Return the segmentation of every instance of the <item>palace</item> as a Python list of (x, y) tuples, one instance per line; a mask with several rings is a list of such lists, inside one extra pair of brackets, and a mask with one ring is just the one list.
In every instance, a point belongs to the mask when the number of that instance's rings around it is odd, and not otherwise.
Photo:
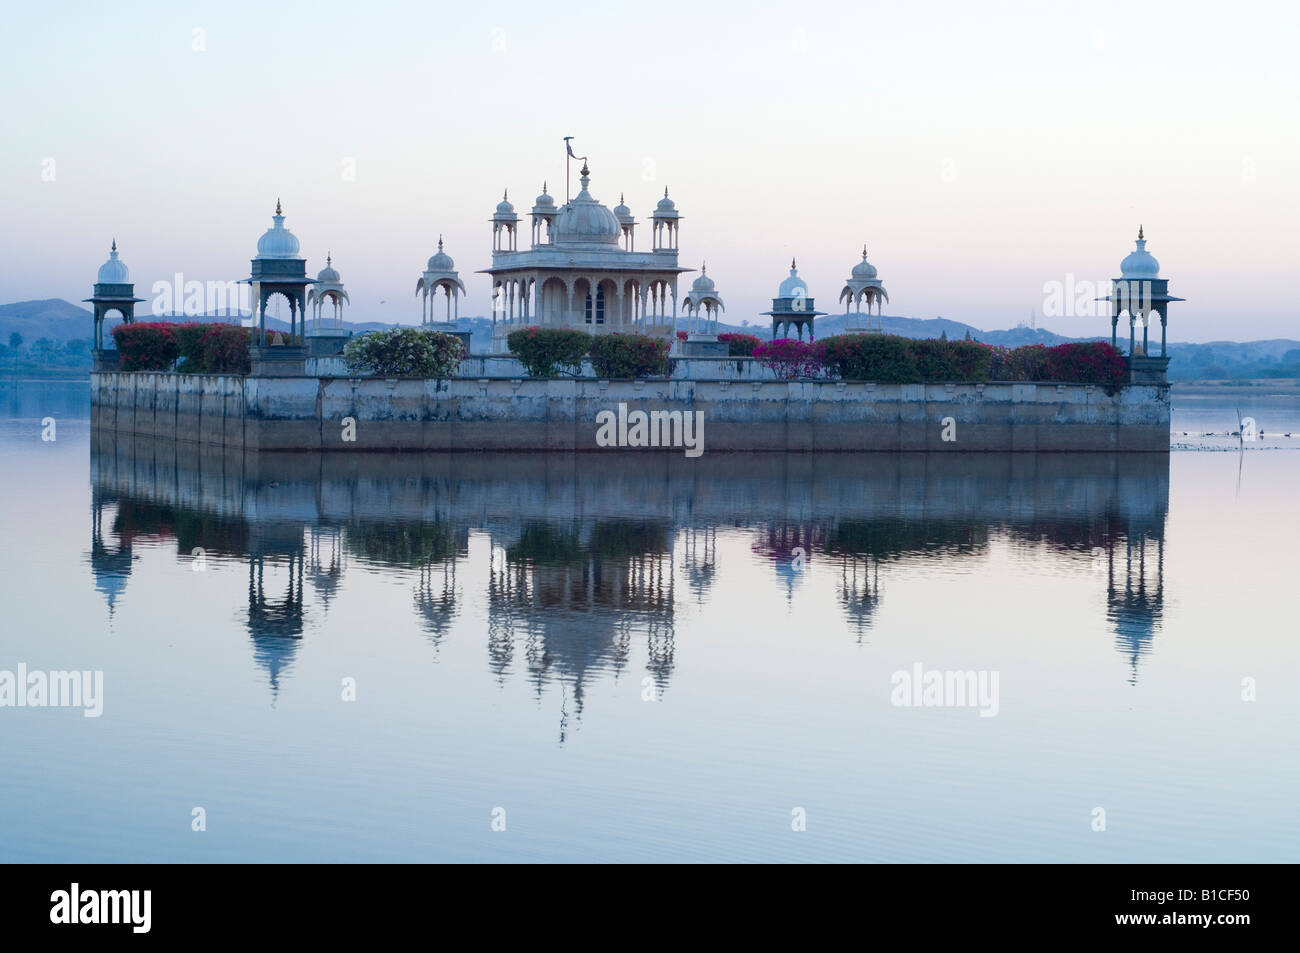
[(491, 276), (493, 307), (492, 352), (505, 353), (508, 333), (526, 325), (579, 328), (594, 333), (629, 331), (655, 336), (672, 336), (677, 320), (679, 274), (693, 270), (678, 266), (679, 213), (666, 188), (651, 217), (652, 239), (650, 250), (636, 250), (636, 220), (623, 201), (611, 211), (590, 193), (591, 173), (584, 159), (578, 195), (558, 208), (544, 186), (530, 213), (530, 243), (525, 250), (518, 247), (520, 218), (505, 194), (491, 218), (493, 229), (492, 266), (480, 272)]

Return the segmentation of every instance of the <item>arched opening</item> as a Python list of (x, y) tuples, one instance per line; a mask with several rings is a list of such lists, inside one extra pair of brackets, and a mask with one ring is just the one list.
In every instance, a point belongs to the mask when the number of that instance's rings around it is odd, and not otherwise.
[(585, 304), (584, 319), (586, 324), (602, 325), (606, 324), (606, 295), (604, 285), (597, 285), (594, 295), (589, 291), (585, 297)]

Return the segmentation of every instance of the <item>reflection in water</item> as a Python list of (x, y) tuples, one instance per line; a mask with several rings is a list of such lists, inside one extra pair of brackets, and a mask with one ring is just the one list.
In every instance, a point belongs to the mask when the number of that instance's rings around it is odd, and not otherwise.
[[(878, 455), (858, 456), (713, 455), (695, 461), (630, 455), (231, 455), (189, 445), (109, 440), (93, 446), (91, 570), (111, 613), (131, 574), (132, 545), (141, 538), (174, 540), (178, 557), (187, 560), (193, 549), (249, 562), (247, 628), (274, 697), (313, 628), (312, 616), (349, 597), (348, 574), (359, 569), (411, 580), (411, 606), (435, 653), (466, 617), (483, 624), (488, 666), (500, 683), (518, 673), (531, 680), (539, 697), (553, 684), (564, 696), (564, 712), (580, 716), (591, 679), (623, 674), (643, 647), (646, 673), (658, 692), (667, 691), (675, 668), (677, 613), (709, 603), (720, 576), (719, 536), (743, 539), (752, 559), (769, 565), (789, 603), (797, 603), (814, 573), (830, 580), (846, 631), (865, 644), (891, 581), (919, 568), (978, 572), (999, 548), (1107, 571), (1104, 616), (1136, 682), (1140, 660), (1151, 650), (1164, 610), (1163, 547), (1168, 501), (1167, 455)], [(113, 540), (106, 541), (102, 520), (111, 511)]]

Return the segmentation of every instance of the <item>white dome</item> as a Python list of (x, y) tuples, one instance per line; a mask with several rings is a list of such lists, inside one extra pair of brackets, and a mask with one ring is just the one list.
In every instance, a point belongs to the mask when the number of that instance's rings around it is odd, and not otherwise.
[(588, 191), (589, 175), (585, 163), (581, 178), (582, 190), (571, 202), (562, 207), (556, 221), (554, 236), (554, 242), (575, 242), (617, 244), (621, 233), (620, 223), (614, 213), (593, 198)]
[(546, 184), (544, 182), (543, 190), (541, 194), (536, 197), (535, 206), (548, 207), (554, 205), (554, 199), (548, 194)]
[(340, 281), (340, 276), (337, 270), (332, 268), (332, 259), (327, 253), (327, 266), (318, 273), (316, 281), (336, 283)]
[(789, 276), (781, 282), (777, 297), (782, 298), (807, 297), (808, 286), (797, 274), (796, 261), (792, 260)]
[(120, 260), (114, 238), (109, 259), (99, 268), (97, 276), (97, 283), (104, 284), (122, 284), (129, 283), (129, 271), (125, 263)]
[(443, 251), (443, 241), (441, 235), (438, 244), (438, 252), (427, 260), (427, 270), (431, 272), (452, 272), (454, 269), (454, 262), (452, 258)]
[(630, 209), (624, 202), (624, 197), (621, 193), (620, 198), (620, 204), (613, 209), (614, 216), (624, 225), (633, 223), (634, 218)]
[(496, 212), (497, 216), (509, 217), (515, 215), (515, 209), (512, 203), (508, 202), (508, 190), (503, 193), (503, 199), (496, 207)]
[(1145, 248), (1146, 242), (1143, 236), (1143, 231), (1140, 227), (1135, 251), (1126, 256), (1121, 263), (1121, 277), (1127, 279), (1155, 279), (1159, 277), (1159, 262)]
[(869, 280), (873, 280), (877, 278), (877, 269), (867, 261), (867, 252), (864, 246), (861, 261), (853, 267), (851, 274), (852, 279)]
[(693, 281), (691, 289), (693, 294), (705, 294), (715, 292), (715, 284), (713, 280), (707, 277), (706, 269), (707, 265), (702, 265), (701, 274)]
[(658, 202), (656, 207), (659, 212), (670, 212), (675, 210), (675, 203), (668, 196), (668, 191), (665, 187), (664, 197)]
[(276, 212), (273, 218), (274, 225), (259, 240), (257, 246), (257, 259), (297, 258), (299, 254), (299, 240), (287, 229), (283, 227), (284, 218), (279, 200), (277, 200)]

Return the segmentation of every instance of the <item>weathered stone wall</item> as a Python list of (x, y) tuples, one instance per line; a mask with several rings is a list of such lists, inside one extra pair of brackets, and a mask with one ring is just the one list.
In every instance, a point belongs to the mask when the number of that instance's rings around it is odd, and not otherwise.
[[(92, 373), (93, 423), (102, 431), (197, 441), (211, 445), (258, 450), (409, 450), (414, 451), (595, 450), (598, 412), (618, 409), (702, 412), (704, 452), (733, 451), (1108, 451), (1168, 451), (1170, 395), (1166, 384), (1131, 386), (1112, 396), (1092, 385), (1013, 383), (895, 385), (831, 381), (715, 380), (602, 381), (483, 378), (453, 380), (248, 377), (162, 373)], [(344, 418), (355, 420), (355, 441), (344, 441)], [(684, 453), (681, 447), (655, 451)]]

